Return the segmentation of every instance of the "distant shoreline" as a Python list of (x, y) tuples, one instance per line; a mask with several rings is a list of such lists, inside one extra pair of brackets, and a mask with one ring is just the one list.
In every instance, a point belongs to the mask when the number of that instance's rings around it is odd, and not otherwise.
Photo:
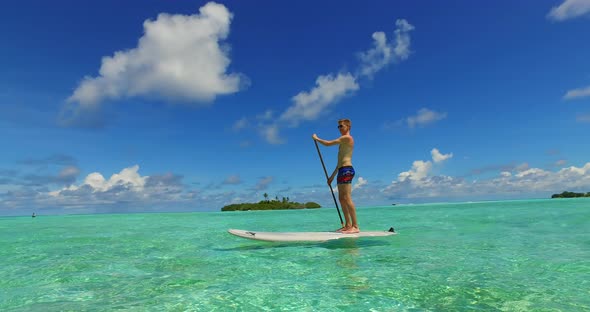
[[(196, 208), (187, 208), (175, 210), (139, 210), (117, 211), (95, 211), (91, 212), (85, 211), (70, 211), (66, 213), (53, 211), (44, 211), (44, 209), (37, 209), (36, 213), (37, 219), (44, 219), (48, 217), (67, 217), (82, 216), (87, 217), (111, 215), (130, 215), (134, 214), (139, 215), (143, 214), (147, 215), (158, 214), (181, 214), (204, 213), (219, 213), (221, 208), (212, 206), (203, 206)], [(392, 209), (401, 208), (408, 208), (422, 206), (455, 205), (464, 205), (508, 202), (539, 201), (550, 201), (555, 199), (584, 200), (590, 200), (590, 196), (566, 198), (568, 197), (546, 197), (525, 198), (489, 199), (468, 200), (459, 201), (450, 201), (410, 202), (398, 202), (395, 207), (385, 203), (381, 204), (361, 205), (357, 206), (357, 212), (359, 209), (386, 208)], [(29, 220), (34, 220), (31, 216), (32, 212), (25, 212), (11, 211), (11, 213), (0, 213), (0, 219), (9, 218), (25, 218)], [(311, 208), (285, 208), (288, 209), (313, 209)], [(329, 206), (329, 208), (334, 209), (334, 206)]]
[(285, 200), (281, 201), (277, 200), (265, 200), (257, 203), (245, 203), (233, 204), (227, 205), (221, 208), (221, 211), (239, 211), (262, 210), (277, 210), (300, 209), (312, 209), (321, 208), (321, 206), (314, 202), (308, 202), (304, 204), (296, 202), (292, 202)]
[(578, 193), (566, 191), (565, 191), (560, 194), (554, 194), (550, 197), (553, 198), (573, 198), (586, 197), (590, 197), (590, 192), (584, 193)]

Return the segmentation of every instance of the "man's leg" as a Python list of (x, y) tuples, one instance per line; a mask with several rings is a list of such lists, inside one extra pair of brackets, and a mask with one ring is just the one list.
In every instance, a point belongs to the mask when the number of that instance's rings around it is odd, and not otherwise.
[(350, 215), (348, 204), (344, 197), (345, 192), (343, 189), (345, 185), (346, 184), (338, 184), (338, 193), (340, 205), (342, 209), (345, 219), (345, 224), (343, 230), (349, 230), (352, 226), (352, 221)]
[(339, 197), (342, 207), (346, 206), (347, 220), (347, 225), (350, 225), (349, 229), (343, 232), (346, 233), (359, 233), (359, 227), (357, 222), (355, 206), (352, 200), (351, 194), (352, 188), (352, 184), (348, 183), (349, 184), (342, 184), (338, 185), (339, 189)]

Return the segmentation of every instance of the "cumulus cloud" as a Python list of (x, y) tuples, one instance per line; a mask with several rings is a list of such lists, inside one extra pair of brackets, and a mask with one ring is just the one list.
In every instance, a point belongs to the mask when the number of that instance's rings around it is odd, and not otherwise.
[(439, 163), (450, 158), (454, 155), (451, 153), (447, 154), (443, 154), (436, 148), (431, 149), (431, 154), (433, 162), (429, 161), (417, 160), (413, 162), (412, 167), (409, 171), (403, 172), (398, 175), (398, 181), (403, 182), (408, 181), (412, 183), (420, 183), (429, 173), (433, 167), (433, 163)]
[[(301, 122), (315, 120), (334, 106), (343, 98), (354, 94), (360, 87), (358, 80), (360, 76), (372, 78), (374, 74), (393, 62), (400, 62), (407, 59), (411, 53), (409, 32), (415, 28), (404, 19), (398, 19), (396, 23), (395, 37), (393, 42), (389, 42), (384, 32), (373, 32), (373, 48), (358, 54), (360, 61), (356, 75), (349, 72), (321, 75), (316, 78), (316, 84), (310, 91), (301, 91), (291, 99), (292, 103), (283, 113), (279, 115), (279, 120), (291, 127), (297, 127)], [(280, 138), (280, 127), (276, 124), (266, 124), (259, 127), (260, 133), (267, 142), (273, 144), (285, 143), (285, 140)], [(267, 116), (268, 112), (262, 115)]]
[(348, 73), (342, 73), (337, 75), (331, 75), (319, 76), (316, 80), (316, 86), (309, 91), (302, 91), (292, 98), (293, 104), (282, 113), (279, 117), (279, 122), (272, 122), (274, 112), (270, 110), (256, 116), (258, 122), (258, 131), (268, 144), (282, 144), (286, 142), (280, 135), (282, 124), (292, 127), (296, 127), (303, 121), (315, 120), (334, 105), (341, 99), (354, 93), (359, 87), (355, 77)]
[(383, 32), (376, 32), (372, 35), (374, 47), (368, 51), (360, 53), (359, 56), (361, 62), (359, 71), (361, 75), (371, 78), (379, 71), (391, 63), (397, 61), (407, 60), (411, 52), (410, 47), (411, 40), (409, 34), (410, 31), (414, 30), (414, 26), (410, 24), (404, 19), (397, 19), (396, 24), (395, 37), (394, 42), (388, 42), (386, 34)]
[(440, 113), (426, 108), (423, 108), (418, 111), (417, 115), (408, 117), (407, 119), (407, 123), (410, 128), (413, 128), (417, 126), (421, 126), (422, 127), (431, 124), (435, 122), (447, 118), (447, 112)]
[[(219, 204), (207, 201), (207, 196), (196, 190), (191, 189), (186, 185), (182, 183), (183, 176), (169, 173), (144, 176), (139, 173), (139, 166), (132, 166), (112, 175), (107, 179), (100, 172), (95, 172), (88, 175), (79, 183), (74, 182), (54, 191), (48, 186), (20, 185), (9, 185), (0, 192), (0, 214), (18, 215), (31, 209), (48, 212), (71, 213), (108, 213), (150, 211), (191, 211), (197, 209), (212, 208)], [(64, 168), (58, 176), (65, 180), (69, 179), (78, 172), (78, 169), (70, 168)]]
[(73, 185), (61, 191), (57, 191), (50, 193), (53, 195), (58, 195), (63, 191), (77, 191), (83, 188), (87, 188), (95, 192), (106, 192), (115, 189), (116, 187), (123, 186), (127, 188), (131, 191), (142, 191), (146, 183), (147, 177), (142, 177), (138, 172), (140, 166), (136, 165), (131, 167), (123, 169), (120, 173), (113, 174), (108, 180), (104, 178), (102, 174), (97, 172), (90, 173), (84, 180), (83, 184), (78, 186)]
[(440, 152), (437, 148), (433, 148), (431, 151), (432, 158), (435, 163), (438, 163), (446, 160), (453, 157), (453, 153), (445, 154), (440, 153)]
[(546, 17), (555, 21), (562, 21), (590, 14), (590, 0), (566, 0), (558, 6), (552, 8)]
[(464, 178), (441, 175), (431, 175), (432, 163), (422, 161), (415, 161), (411, 170), (399, 174), (397, 179), (383, 189), (383, 194), (391, 198), (448, 198), (453, 197), (462, 198), (479, 196), (485, 198), (510, 195), (520, 197), (535, 194), (549, 194), (564, 190), (573, 190), (584, 191), (590, 187), (590, 162), (581, 167), (570, 166), (554, 172), (538, 168), (520, 167), (511, 169), (514, 171), (499, 171), (496, 177), (483, 180), (473, 180), (469, 181)]
[(261, 125), (259, 128), (260, 133), (265, 139), (268, 143), (273, 144), (281, 144), (285, 142), (285, 141), (280, 135), (280, 130), (278, 125), (276, 124), (271, 124), (267, 125)]
[(300, 92), (292, 98), (293, 105), (288, 108), (280, 117), (281, 120), (286, 121), (296, 127), (302, 121), (316, 120), (320, 114), (344, 97), (351, 94), (359, 89), (359, 85), (356, 81), (356, 78), (349, 73), (341, 73), (335, 76), (331, 75), (319, 76), (316, 80), (316, 86), (308, 92), (304, 91)]
[(412, 167), (409, 171), (403, 172), (398, 175), (398, 181), (403, 182), (407, 180), (410, 181), (420, 181), (427, 176), (432, 167), (432, 162), (428, 161), (417, 160), (413, 162)]
[(586, 163), (583, 167), (576, 167), (574, 166), (563, 168), (555, 172), (545, 170), (537, 168), (531, 168), (507, 177), (504, 176), (479, 183), (481, 186), (486, 188), (491, 192), (501, 193), (520, 192), (526, 193), (539, 192), (556, 192), (560, 190), (579, 190), (584, 189), (590, 186), (590, 163)]
[(352, 187), (352, 190), (356, 190), (359, 189), (368, 184), (368, 182), (365, 178), (361, 177), (359, 177), (357, 181), (356, 181)]
[(229, 34), (232, 15), (224, 5), (210, 2), (199, 9), (199, 14), (185, 15), (160, 13), (155, 20), (145, 20), (144, 25), (144, 35), (139, 39), (137, 47), (127, 50), (117, 51), (111, 56), (103, 57), (98, 77), (85, 77), (69, 98), (61, 113), (61, 120), (65, 125), (83, 122), (96, 123), (95, 115), (100, 113), (100, 105), (104, 100), (138, 96), (157, 97), (169, 100), (197, 103), (209, 103), (220, 95), (236, 93), (248, 80), (240, 74), (226, 72), (231, 61), (229, 57), (229, 46), (221, 44)]
[(62, 189), (45, 193), (37, 194), (37, 197), (45, 197), (46, 202), (60, 203), (65, 206), (104, 206), (127, 203), (136, 204), (156, 203), (161, 202), (187, 200), (192, 196), (186, 192), (185, 187), (182, 182), (182, 176), (176, 175), (169, 173), (161, 175), (143, 176), (139, 173), (139, 166), (135, 165), (124, 169), (119, 172), (112, 175), (107, 179), (99, 172), (89, 173), (80, 185), (71, 185)]
[(567, 91), (563, 98), (567, 100), (569, 100), (579, 98), (586, 97), (590, 96), (590, 86), (586, 86), (588, 87), (582, 88), (574, 89)]
[(414, 30), (414, 26), (410, 24), (404, 19), (398, 19), (396, 22), (397, 29), (395, 30), (396, 42), (394, 53), (398, 59), (403, 60), (407, 59), (411, 53), (410, 48), (410, 41), (409, 32)]

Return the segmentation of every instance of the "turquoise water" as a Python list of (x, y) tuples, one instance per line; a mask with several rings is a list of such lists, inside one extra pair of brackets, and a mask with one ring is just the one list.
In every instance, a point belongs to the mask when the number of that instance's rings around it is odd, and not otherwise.
[(494, 311), (590, 311), (590, 199), (562, 199), (358, 208), (360, 227), (366, 230), (384, 230), (393, 225), (400, 234), (392, 237), (351, 239), (321, 243), (265, 243), (237, 238), (225, 232), (229, 228), (269, 231), (325, 231), (338, 228), (338, 217), (334, 207), (314, 210), (280, 211), (97, 215), (14, 217), (0, 218), (0, 311), (96, 311), (115, 310), (138, 311), (456, 311), (469, 310)]

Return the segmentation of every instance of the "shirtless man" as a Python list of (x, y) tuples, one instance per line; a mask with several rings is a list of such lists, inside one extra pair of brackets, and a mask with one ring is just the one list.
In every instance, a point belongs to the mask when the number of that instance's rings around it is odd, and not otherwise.
[(352, 164), (352, 155), (354, 147), (354, 138), (350, 135), (351, 123), (350, 119), (342, 119), (338, 121), (338, 128), (341, 134), (340, 138), (330, 141), (321, 139), (315, 134), (311, 135), (313, 139), (325, 146), (339, 145), (338, 160), (337, 166), (331, 176), (328, 178), (327, 182), (330, 186), (337, 173), (337, 182), (339, 199), (346, 221), (344, 227), (336, 231), (348, 234), (358, 233), (360, 231), (357, 222), (355, 207), (351, 197), (352, 185), (352, 180), (355, 174)]

